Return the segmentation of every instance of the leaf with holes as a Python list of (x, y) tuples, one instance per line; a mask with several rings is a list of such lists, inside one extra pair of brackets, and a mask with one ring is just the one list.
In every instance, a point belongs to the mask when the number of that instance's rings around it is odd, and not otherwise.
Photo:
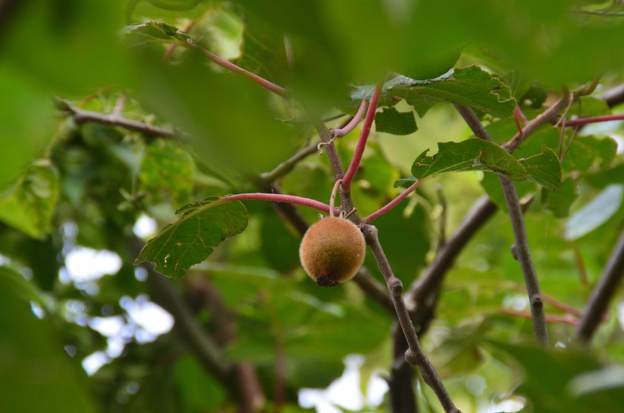
[[(475, 66), (452, 70), (436, 78), (427, 80), (418, 80), (399, 75), (384, 83), (381, 105), (389, 105), (394, 97), (400, 97), (415, 108), (418, 114), (422, 116), (434, 105), (438, 103), (450, 103), (468, 106), (480, 112), (488, 113), (498, 117), (505, 117), (511, 115), (516, 103), (511, 94), (510, 88), (499, 78)], [(352, 94), (352, 98), (357, 101), (367, 96), (371, 88), (367, 86), (363, 86), (356, 89)]]
[(376, 131), (397, 135), (408, 135), (416, 131), (417, 127), (414, 116), (413, 111), (405, 112), (400, 112), (394, 107), (384, 109), (375, 116), (375, 123)]
[(412, 173), (416, 179), (439, 173), (456, 171), (482, 170), (500, 173), (515, 179), (523, 179), (526, 175), (526, 170), (520, 162), (499, 146), (493, 143), (478, 139), (471, 139), (461, 142), (446, 142), (438, 144), (438, 152), (432, 156), (427, 156), (428, 150), (422, 152), (412, 165)]
[(155, 264), (157, 270), (168, 276), (177, 277), (183, 276), (187, 269), (208, 257), (219, 243), (226, 239), (242, 232), (247, 227), (247, 210), (241, 202), (233, 202), (229, 203), (222, 200), (211, 200), (189, 205), (177, 212), (181, 215), (178, 221), (165, 227), (160, 233), (147, 242), (137, 258), (135, 263), (151, 262)]

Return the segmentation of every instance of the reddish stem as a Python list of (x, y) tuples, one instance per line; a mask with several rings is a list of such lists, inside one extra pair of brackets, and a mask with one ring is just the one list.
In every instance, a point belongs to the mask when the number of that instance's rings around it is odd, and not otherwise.
[(344, 136), (353, 130), (360, 122), (367, 106), (367, 102), (364, 98), (361, 103), (356, 113), (346, 125), (341, 128), (333, 129), (333, 137), (340, 137)]
[(593, 123), (597, 123), (613, 121), (617, 121), (624, 120), (624, 114), (613, 114), (615, 115), (610, 115), (591, 117), (573, 119), (562, 122), (562, 127), (573, 127), (580, 126)]
[[(206, 57), (216, 64), (232, 72), (237, 73), (253, 81), (268, 90), (282, 97), (286, 97), (287, 95), (286, 89), (262, 77), (239, 66), (207, 50), (203, 49), (202, 50)], [(191, 43), (189, 44), (193, 45), (195, 44)]]
[(528, 120), (522, 111), (519, 105), (516, 105), (514, 109), (513, 114), (514, 120), (516, 124), (518, 132), (521, 134), (523, 133), (523, 128), (526, 124)]
[(343, 178), (342, 185), (346, 192), (350, 188), (353, 178), (359, 167), (371, 128), (372, 124), (374, 120), (378, 101), (381, 93), (381, 84), (377, 84), (369, 105), (364, 123), (363, 128), (354, 153), (353, 158)]
[(319, 210), (323, 212), (328, 213), (330, 209), (328, 205), (313, 199), (292, 195), (283, 194), (263, 193), (243, 193), (239, 194), (227, 195), (221, 198), (221, 199), (229, 202), (239, 200), (261, 200), (279, 203), (284, 203), (295, 204), (305, 206)]
[(415, 182), (407, 188), (396, 197), (385, 205), (376, 211), (370, 214), (368, 217), (364, 218), (364, 223), (369, 223), (391, 211), (395, 207), (416, 189), (420, 186), (421, 180)]

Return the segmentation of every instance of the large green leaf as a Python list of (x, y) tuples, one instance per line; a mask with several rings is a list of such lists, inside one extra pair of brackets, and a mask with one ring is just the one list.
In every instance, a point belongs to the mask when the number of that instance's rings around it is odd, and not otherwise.
[(545, 147), (541, 153), (519, 160), (524, 167), (530, 179), (548, 189), (557, 189), (561, 182), (561, 166), (557, 156), (550, 148)]
[(438, 152), (432, 156), (427, 156), (428, 150), (419, 155), (412, 166), (412, 173), (416, 179), (439, 173), (455, 171), (484, 170), (500, 173), (516, 179), (523, 179), (526, 175), (526, 171), (522, 164), (501, 147), (493, 143), (478, 139), (471, 139), (460, 142), (446, 142), (438, 144)]
[[(431, 106), (438, 103), (450, 103), (468, 106), (481, 112), (489, 113), (498, 117), (505, 117), (511, 114), (516, 103), (511, 94), (510, 88), (499, 78), (474, 65), (463, 69), (455, 69), (437, 78), (429, 80), (418, 80), (398, 75), (384, 84), (383, 93), (386, 102), (390, 102), (392, 97), (399, 97), (404, 99), (415, 108), (419, 115), (423, 116)], [(353, 94), (353, 98), (358, 99), (362, 98), (368, 93), (369, 89), (363, 87), (356, 90)]]
[(400, 112), (394, 107), (384, 109), (375, 116), (375, 125), (376, 131), (388, 133), (396, 135), (408, 135), (416, 131), (417, 127), (414, 116), (413, 111), (405, 112)]
[(5, 64), (0, 64), (0, 90), (4, 91), (0, 95), (0, 142), (3, 148), (0, 152), (0, 190), (4, 188), (18, 177), (34, 159), (41, 155), (44, 147), (53, 136), (54, 118), (53, 102), (43, 89), (31, 79), (15, 69)]
[(57, 201), (59, 197), (59, 177), (56, 169), (48, 160), (41, 160), (34, 163), (16, 185), (5, 193), (0, 199), (0, 219), (24, 232), (34, 238), (42, 238), (50, 231)]
[(424, 151), (414, 162), (412, 166), (412, 173), (413, 177), (401, 180), (403, 183), (445, 172), (470, 171), (480, 170), (505, 175), (516, 180), (529, 179), (549, 189), (556, 189), (561, 181), (561, 166), (555, 153), (548, 148), (544, 148), (542, 152), (524, 159), (517, 159), (497, 144), (479, 139), (470, 139), (460, 142), (447, 142), (438, 144), (438, 152), (432, 156), (427, 156), (428, 150)]
[(183, 276), (187, 269), (208, 257), (219, 243), (226, 239), (242, 232), (247, 227), (247, 213), (243, 204), (239, 202), (228, 203), (222, 200), (213, 200), (190, 205), (179, 211), (181, 215), (180, 219), (174, 223), (167, 226), (146, 244), (135, 261), (139, 263), (149, 261), (155, 264), (157, 270), (168, 276), (177, 277)]

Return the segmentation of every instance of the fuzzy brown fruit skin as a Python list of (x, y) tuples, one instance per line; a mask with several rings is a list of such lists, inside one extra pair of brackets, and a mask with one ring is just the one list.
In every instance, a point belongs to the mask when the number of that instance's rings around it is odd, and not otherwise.
[(352, 279), (356, 274), (362, 265), (365, 257), (366, 243), (363, 235), (358, 227), (350, 221), (342, 218), (334, 217), (326, 217), (309, 227), (302, 240), (299, 251), (301, 265), (307, 274), (321, 286), (332, 286)]

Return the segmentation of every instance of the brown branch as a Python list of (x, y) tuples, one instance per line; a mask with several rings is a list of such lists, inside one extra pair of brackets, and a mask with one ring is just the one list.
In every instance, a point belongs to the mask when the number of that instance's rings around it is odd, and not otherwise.
[(227, 388), (233, 397), (238, 397), (238, 392), (232, 380), (233, 366), (223, 355), (220, 348), (196, 321), (191, 312), (170, 281), (152, 269), (148, 269), (149, 273), (148, 282), (155, 301), (169, 312), (175, 318), (174, 330), (187, 345), (205, 369)]
[(402, 295), (403, 289), (402, 282), (395, 276), (383, 249), (379, 241), (378, 232), (375, 226), (368, 224), (363, 224), (361, 228), (364, 234), (370, 249), (376, 260), (378, 267), (386, 282), (399, 324), (402, 330), (408, 345), (408, 349), (405, 354), (405, 360), (411, 365), (418, 368), (425, 381), (432, 389), (436, 395), (444, 409), (448, 413), (459, 413), (451, 399), (445, 387), (433, 366), (424, 353), (420, 345), (414, 325), (407, 310)]
[[(502, 146), (510, 152), (512, 152), (525, 140), (541, 126), (547, 123), (551, 123), (557, 120), (559, 114), (563, 109), (567, 107), (570, 102), (570, 94), (566, 92), (558, 101), (536, 117), (530, 121), (508, 141)], [(473, 131), (482, 129), (481, 123), (476, 116), (473, 118), (468, 114), (473, 125), (469, 125)], [(477, 123), (474, 124), (476, 119)], [(476, 132), (474, 134), (478, 136)]]
[[(411, 365), (418, 368), (427, 383), (433, 390), (447, 413), (460, 413), (453, 403), (447, 391), (432, 365), (420, 347), (416, 331), (402, 297), (403, 286), (400, 280), (394, 276), (393, 272), (380, 243), (376, 227), (370, 224), (363, 224), (361, 219), (354, 209), (348, 185), (340, 185), (342, 206), (350, 215), (350, 220), (359, 225), (376, 260), (379, 269), (384, 277), (397, 319), (408, 344), (408, 350), (405, 354), (405, 360)], [(343, 179), (343, 171), (332, 140), (332, 134), (323, 124), (317, 126), (321, 140), (325, 145), (327, 153), (334, 171), (334, 177), (336, 181)], [(374, 104), (370, 103), (369, 111)]]
[(624, 276), (624, 232), (622, 232), (605, 268), (604, 273), (598, 284), (592, 293), (588, 303), (584, 311), (576, 332), (576, 339), (584, 343), (589, 342), (603, 318), (607, 308), (611, 300), (615, 294)]
[[(531, 256), (524, 221), (520, 204), (516, 190), (514, 185), (508, 177), (499, 174), (499, 179), (502, 187), (505, 199), (515, 236), (515, 244), (513, 248), (522, 268), (533, 315), (533, 325), (535, 334), (537, 338), (542, 344), (546, 344), (548, 339), (542, 298), (540, 294), (539, 283)], [(493, 141), (489, 134), (485, 129), (476, 115), (470, 108), (459, 105), (455, 105), (458, 111), (472, 130), (476, 137), (489, 141)], [(527, 136), (525, 132), (531, 123), (531, 121), (523, 130), (522, 137)], [(562, 102), (566, 102), (564, 97), (554, 106), (558, 106)], [(511, 151), (516, 147), (511, 146), (507, 149)], [(523, 139), (519, 139), (517, 144), (521, 143)]]
[(88, 123), (97, 123), (120, 127), (130, 130), (139, 132), (145, 135), (150, 136), (168, 138), (172, 138), (176, 135), (174, 131), (150, 125), (146, 123), (126, 118), (117, 114), (102, 114), (97, 112), (87, 111), (79, 108), (64, 100), (57, 100), (57, 106), (63, 111), (69, 114), (77, 125)]
[[(235, 313), (226, 305), (218, 290), (208, 280), (203, 273), (185, 277), (185, 300), (194, 311), (195, 315), (204, 307), (210, 312), (211, 325), (214, 323), (214, 330), (210, 335), (221, 348), (233, 341), (236, 337)], [(258, 413), (266, 400), (255, 367), (250, 362), (237, 362), (232, 365), (232, 379), (236, 385), (237, 393), (233, 400), (239, 401), (238, 413)]]

